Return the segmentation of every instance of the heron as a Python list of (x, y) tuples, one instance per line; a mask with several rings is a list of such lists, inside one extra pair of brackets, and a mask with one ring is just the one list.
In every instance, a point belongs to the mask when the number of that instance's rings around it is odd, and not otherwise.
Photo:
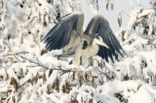
[(44, 43), (46, 44), (45, 46), (47, 50), (52, 51), (50, 50), (62, 49), (62, 54), (59, 56), (66, 57), (73, 57), (72, 63), (79, 66), (82, 65), (88, 66), (90, 63), (92, 59), (92, 57), (97, 55), (108, 62), (109, 62), (109, 57), (114, 64), (114, 59), (118, 61), (119, 61), (119, 55), (123, 57), (126, 53), (121, 46), (119, 42), (115, 36), (107, 20), (101, 15), (97, 15), (92, 18), (87, 27), (85, 31), (83, 31), (83, 28), (84, 14), (80, 12), (78, 12), (76, 13), (69, 14), (64, 17), (51, 29), (43, 39)]

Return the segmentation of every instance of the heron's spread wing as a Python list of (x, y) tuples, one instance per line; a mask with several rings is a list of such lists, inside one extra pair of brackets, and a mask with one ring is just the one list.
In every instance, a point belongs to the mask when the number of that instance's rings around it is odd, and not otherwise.
[(93, 18), (92, 19), (88, 25), (88, 27), (86, 29), (85, 34), (93, 34), (97, 33), (98, 35), (102, 37), (103, 41), (109, 46), (109, 49), (102, 46), (98, 46), (100, 47), (98, 53), (99, 57), (100, 56), (108, 62), (108, 58), (109, 56), (112, 61), (113, 62), (114, 62), (113, 57), (114, 56), (117, 61), (118, 59), (118, 52), (122, 57), (126, 54), (125, 52), (119, 43), (112, 31), (107, 20), (103, 17), (99, 15), (98, 15)]
[(82, 13), (75, 13), (73, 14), (67, 15), (67, 16), (63, 18), (60, 22), (53, 27), (43, 39), (44, 43), (46, 43), (46, 46), (47, 50), (61, 49), (63, 47), (68, 44), (71, 34), (71, 33), (74, 29), (78, 35), (81, 34), (83, 25), (83, 21), (84, 17)]

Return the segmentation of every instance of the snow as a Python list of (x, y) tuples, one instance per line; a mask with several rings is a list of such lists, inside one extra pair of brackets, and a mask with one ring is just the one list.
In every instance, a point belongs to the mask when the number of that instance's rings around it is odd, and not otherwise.
[[(68, 65), (72, 58), (58, 58), (57, 55), (61, 54), (62, 50), (55, 50), (48, 52), (44, 49), (45, 45), (42, 41), (42, 39), (47, 33), (58, 21), (57, 17), (61, 17), (69, 13), (81, 11), (85, 13), (85, 20), (84, 22), (85, 28), (90, 19), (94, 15), (102, 12), (102, 2), (110, 3), (109, 6), (115, 5), (113, 0), (100, 1), (88, 0), (84, 2), (80, 0), (75, 1), (71, 0), (6, 0), (1, 0), (0, 3), (0, 102), (21, 103), (69, 103), (74, 102), (85, 103), (95, 103), (99, 102), (106, 103), (156, 103), (156, 49), (155, 14), (156, 10), (151, 8), (154, 7), (154, 1), (151, 0), (152, 5), (148, 4), (149, 8), (145, 7), (144, 3), (139, 0), (135, 1), (131, 0), (131, 8), (130, 12), (127, 12), (127, 24), (118, 29), (115, 34), (117, 38), (127, 54), (124, 58), (120, 57), (120, 61), (112, 62), (107, 63), (99, 57), (94, 56), (92, 66), (86, 67), (82, 66), (78, 67), (74, 65)], [(90, 8), (91, 13), (86, 13), (89, 12), (86, 8)], [(146, 0), (143, 2), (150, 3)]]

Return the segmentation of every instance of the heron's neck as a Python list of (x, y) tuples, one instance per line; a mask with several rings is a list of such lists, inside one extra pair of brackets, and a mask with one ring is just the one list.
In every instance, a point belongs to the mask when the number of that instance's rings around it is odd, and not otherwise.
[(95, 40), (94, 38), (91, 45), (92, 45), (92, 48), (94, 48), (98, 47), (98, 45)]

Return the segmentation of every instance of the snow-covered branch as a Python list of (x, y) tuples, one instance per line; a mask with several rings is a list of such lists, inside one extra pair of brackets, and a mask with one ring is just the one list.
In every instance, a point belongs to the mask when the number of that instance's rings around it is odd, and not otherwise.
[[(94, 57), (89, 67), (71, 65), (69, 64), (73, 57), (69, 58), (63, 57), (59, 59), (57, 55), (61, 55), (61, 50), (47, 51), (43, 42), (42, 39), (48, 32), (61, 18), (70, 13), (77, 12), (83, 12), (88, 15), (88, 13), (82, 9), (84, 2), (90, 8), (93, 14), (99, 13), (101, 0), (85, 0), (1, 0), (0, 3), (0, 103), (6, 102), (19, 103), (27, 102), (36, 103), (54, 103), (52, 102), (61, 103), (112, 103), (139, 103), (143, 102), (148, 103), (155, 103), (156, 97), (156, 68), (156, 25), (155, 21), (156, 17), (155, 0), (150, 0), (151, 7), (147, 8), (140, 4), (134, 5), (136, 2), (141, 4), (140, 0), (132, 0), (132, 7), (129, 13), (124, 11), (126, 10), (118, 11), (119, 16), (118, 21), (120, 28), (115, 34), (124, 49), (128, 55), (124, 58), (119, 57), (120, 61), (113, 63), (111, 61), (108, 63), (97, 56)], [(103, 0), (104, 3), (102, 7), (112, 11), (113, 12), (116, 1), (112, 0)], [(123, 27), (125, 16), (128, 24)]]

